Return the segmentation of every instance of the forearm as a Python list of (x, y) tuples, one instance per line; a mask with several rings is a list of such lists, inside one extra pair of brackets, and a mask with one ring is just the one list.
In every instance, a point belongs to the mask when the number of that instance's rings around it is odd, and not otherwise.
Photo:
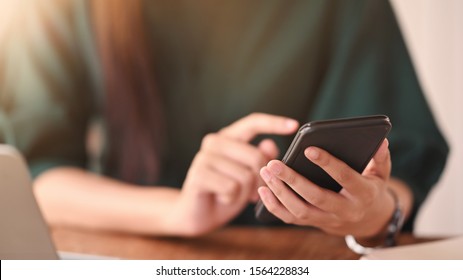
[(38, 202), (47, 221), (52, 225), (63, 225), (76, 226), (96, 229), (121, 231), (144, 234), (165, 235), (174, 235), (177, 228), (169, 218), (169, 213), (172, 213), (175, 202), (179, 196), (179, 190), (162, 187), (150, 188), (142, 188), (90, 173), (80, 169), (63, 167), (50, 170), (39, 176), (34, 183), (34, 189)]

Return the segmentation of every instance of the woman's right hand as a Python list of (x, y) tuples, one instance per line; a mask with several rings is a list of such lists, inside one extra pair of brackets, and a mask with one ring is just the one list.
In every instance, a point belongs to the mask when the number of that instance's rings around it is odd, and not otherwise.
[(197, 236), (213, 230), (227, 223), (239, 214), (250, 201), (254, 201), (258, 199), (257, 188), (262, 184), (259, 174), (259, 170), (278, 155), (277, 145), (270, 139), (263, 140), (257, 147), (250, 144), (251, 140), (260, 134), (277, 134), (281, 135), (294, 133), (298, 127), (297, 121), (284, 117), (258, 113), (254, 113), (239, 120), (215, 133), (208, 134), (203, 139), (201, 147), (193, 160), (184, 183), (179, 197), (172, 213), (172, 228), (176, 231), (175, 235), (188, 236)]

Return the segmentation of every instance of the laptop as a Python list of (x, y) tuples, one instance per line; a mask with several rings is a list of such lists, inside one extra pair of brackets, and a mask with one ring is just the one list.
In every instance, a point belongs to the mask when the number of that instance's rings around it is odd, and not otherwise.
[(19, 152), (14, 148), (8, 145), (0, 144), (0, 259), (4, 260), (13, 259), (17, 260), (22, 259), (36, 260), (41, 259), (53, 260), (54, 259), (101, 259), (101, 256), (84, 255), (64, 252), (57, 253), (49, 232), (48, 227), (43, 217), (33, 194), (31, 180), (27, 166), (25, 161)]

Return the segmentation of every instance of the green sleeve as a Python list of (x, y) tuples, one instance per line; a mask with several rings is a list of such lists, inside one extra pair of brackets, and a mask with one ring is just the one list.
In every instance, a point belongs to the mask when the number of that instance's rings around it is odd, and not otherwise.
[(80, 40), (81, 26), (77, 24), (75, 10), (70, 1), (29, 1), (30, 6), (12, 21), (7, 33), (3, 36), (0, 52), (0, 140), (16, 147), (26, 156), (33, 177), (52, 167), (63, 165), (86, 167), (86, 153), (85, 144), (86, 132), (92, 108), (91, 102), (92, 84), (86, 70)]
[(414, 210), (411, 218), (405, 228), (410, 230), (417, 210), (424, 200), (431, 187), (436, 183), (444, 167), (448, 151), (448, 147), (436, 124), (418, 81), (409, 55), (391, 7), (387, 1), (357, 1), (354, 6), (350, 0), (348, 5), (338, 7), (349, 11), (336, 18), (334, 25), (326, 27), (333, 30), (330, 39), (332, 47), (327, 55), (325, 80), (324, 80), (309, 119), (321, 119), (373, 114), (384, 114), (390, 117), (393, 127), (389, 137), (392, 160), (392, 175), (408, 183), (414, 193)]

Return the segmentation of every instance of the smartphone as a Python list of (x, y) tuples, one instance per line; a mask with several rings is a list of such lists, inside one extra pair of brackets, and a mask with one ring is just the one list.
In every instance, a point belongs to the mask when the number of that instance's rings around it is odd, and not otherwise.
[[(316, 165), (306, 158), (303, 151), (310, 146), (315, 146), (324, 149), (334, 156), (343, 161), (356, 171), (362, 173), (365, 168), (380, 146), (390, 131), (392, 126), (388, 117), (384, 115), (374, 115), (361, 117), (316, 121), (310, 122), (301, 126), (295, 137), (282, 160), (288, 166), (312, 182), (319, 186), (338, 193), (343, 188), (321, 168)], [(258, 221), (266, 223), (278, 222), (280, 220), (269, 212), (261, 200), (259, 200), (255, 209), (255, 215)]]

